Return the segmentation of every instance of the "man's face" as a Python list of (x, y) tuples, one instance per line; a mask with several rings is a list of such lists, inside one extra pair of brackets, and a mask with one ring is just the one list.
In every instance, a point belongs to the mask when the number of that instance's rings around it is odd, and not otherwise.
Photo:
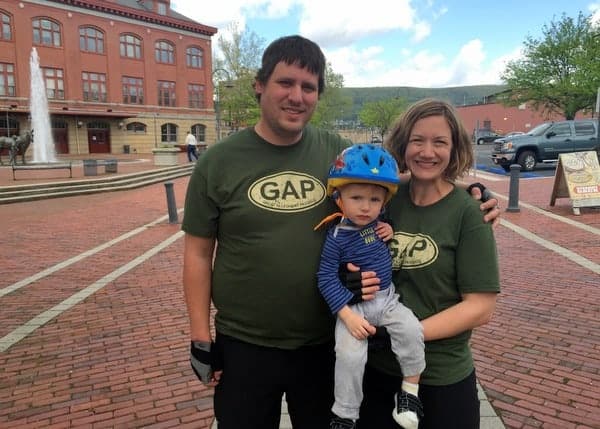
[(309, 121), (316, 107), (318, 100), (318, 76), (295, 64), (289, 65), (284, 62), (279, 62), (265, 85), (256, 81), (255, 90), (260, 96), (261, 117), (256, 129), (261, 137), (273, 144), (292, 144), (298, 141), (302, 134), (302, 130)]

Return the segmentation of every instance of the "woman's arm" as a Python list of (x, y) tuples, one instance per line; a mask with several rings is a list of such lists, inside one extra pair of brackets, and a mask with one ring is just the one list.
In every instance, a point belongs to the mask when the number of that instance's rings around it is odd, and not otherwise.
[(461, 302), (421, 321), (423, 328), (425, 341), (429, 341), (452, 337), (466, 331), (488, 323), (494, 311), (497, 297), (497, 293), (463, 293)]

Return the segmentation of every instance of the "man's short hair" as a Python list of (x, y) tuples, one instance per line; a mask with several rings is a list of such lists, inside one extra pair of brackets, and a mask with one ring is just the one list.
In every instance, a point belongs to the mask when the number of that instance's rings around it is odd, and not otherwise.
[[(265, 50), (263, 54), (261, 67), (258, 71), (255, 79), (262, 84), (266, 84), (277, 64), (283, 62), (289, 65), (296, 64), (302, 68), (306, 68), (311, 73), (318, 75), (318, 94), (321, 95), (325, 88), (325, 70), (326, 62), (325, 57), (319, 46), (311, 40), (298, 35), (292, 35), (279, 38), (272, 42)], [(258, 100), (260, 100), (260, 94), (256, 94)]]

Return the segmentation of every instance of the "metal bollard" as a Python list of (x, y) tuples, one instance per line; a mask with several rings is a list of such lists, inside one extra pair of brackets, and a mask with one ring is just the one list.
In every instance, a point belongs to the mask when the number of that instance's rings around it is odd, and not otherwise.
[(510, 180), (509, 199), (508, 206), (506, 209), (507, 212), (519, 212), (520, 210), (518, 201), (519, 199), (519, 183), (521, 166), (518, 164), (510, 164)]
[(165, 186), (167, 201), (169, 220), (169, 224), (174, 224), (178, 223), (178, 216), (177, 209), (173, 187), (173, 182), (165, 182), (164, 184)]

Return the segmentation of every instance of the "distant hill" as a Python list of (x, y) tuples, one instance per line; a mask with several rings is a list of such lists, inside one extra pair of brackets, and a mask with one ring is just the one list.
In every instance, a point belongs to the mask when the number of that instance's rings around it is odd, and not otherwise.
[(456, 106), (479, 104), (484, 103), (486, 98), (490, 96), (506, 89), (505, 85), (477, 85), (470, 86), (439, 88), (394, 87), (345, 88), (342, 89), (344, 95), (349, 96), (353, 101), (353, 105), (352, 112), (344, 113), (344, 119), (349, 120), (356, 119), (364, 103), (397, 97), (401, 97), (411, 103), (427, 97), (439, 98), (448, 101)]

